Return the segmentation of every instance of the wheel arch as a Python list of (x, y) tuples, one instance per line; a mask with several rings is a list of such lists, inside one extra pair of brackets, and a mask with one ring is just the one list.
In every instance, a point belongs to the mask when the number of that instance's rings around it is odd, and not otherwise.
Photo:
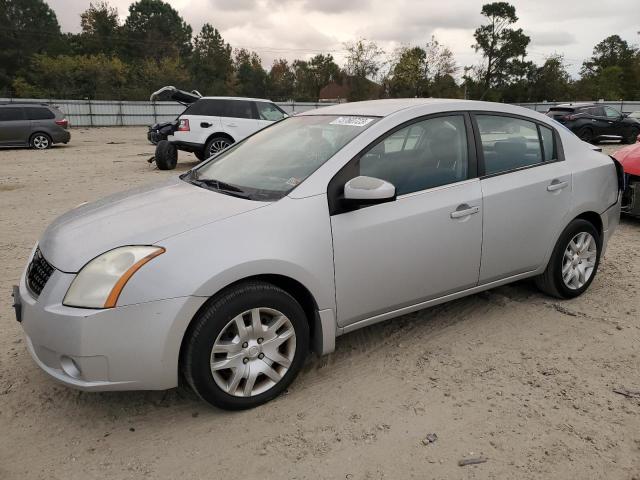
[(223, 131), (220, 131), (213, 133), (207, 137), (204, 143), (203, 148), (205, 148), (207, 143), (213, 138), (216, 137), (224, 137), (229, 139), (232, 143), (236, 142), (234, 138), (229, 134)]
[(603, 224), (602, 219), (600, 215), (594, 211), (586, 211), (574, 217), (571, 221), (578, 219), (582, 219), (587, 221), (593, 225), (597, 230), (601, 240), (603, 236), (604, 231), (603, 230)]
[(53, 138), (50, 134), (45, 131), (41, 130), (37, 130), (35, 131), (29, 135), (28, 140), (28, 144), (31, 145), (33, 138), (38, 135), (45, 135), (49, 140), (51, 145), (52, 143), (53, 145)]
[[(322, 321), (319, 314), (319, 309), (316, 299), (308, 288), (299, 281), (291, 277), (280, 274), (257, 274), (236, 280), (220, 289), (203, 303), (190, 320), (182, 336), (179, 354), (179, 365), (182, 361), (185, 345), (193, 327), (196, 318), (205, 310), (221, 295), (230, 289), (242, 284), (254, 281), (260, 281), (271, 284), (285, 291), (300, 303), (306, 315), (309, 324), (310, 340), (310, 348), (318, 354), (328, 353), (334, 349), (335, 329), (335, 319), (332, 323)], [(333, 330), (330, 325), (334, 325)]]

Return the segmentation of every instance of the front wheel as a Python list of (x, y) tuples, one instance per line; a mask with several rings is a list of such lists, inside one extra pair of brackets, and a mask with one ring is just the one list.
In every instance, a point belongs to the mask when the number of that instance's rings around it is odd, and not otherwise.
[(555, 247), (550, 260), (544, 273), (536, 278), (536, 284), (540, 290), (552, 296), (565, 299), (577, 297), (586, 291), (596, 275), (599, 264), (602, 245), (600, 235), (592, 223), (582, 219), (575, 219), (567, 226), (561, 235)]
[(309, 325), (304, 311), (298, 302), (284, 290), (265, 282), (251, 282), (231, 288), (217, 298), (199, 314), (190, 328), (181, 360), (181, 370), (189, 385), (206, 402), (224, 409), (235, 410), (252, 408), (265, 403), (277, 396), (289, 386), (301, 368), (308, 352), (309, 340)]

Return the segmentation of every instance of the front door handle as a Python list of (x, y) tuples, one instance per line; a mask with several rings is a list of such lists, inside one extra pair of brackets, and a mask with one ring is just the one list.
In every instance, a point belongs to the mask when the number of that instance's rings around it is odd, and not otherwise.
[(560, 182), (561, 181), (554, 180), (551, 184), (547, 186), (547, 191), (551, 192), (560, 190), (568, 186), (568, 182), (564, 181)]
[(226, 125), (230, 127), (235, 127), (238, 125), (235, 123), (227, 123)]
[(457, 219), (469, 216), (475, 214), (479, 212), (479, 206), (474, 206), (472, 207), (466, 204), (464, 204), (459, 206), (455, 211), (450, 213), (450, 217), (453, 219)]

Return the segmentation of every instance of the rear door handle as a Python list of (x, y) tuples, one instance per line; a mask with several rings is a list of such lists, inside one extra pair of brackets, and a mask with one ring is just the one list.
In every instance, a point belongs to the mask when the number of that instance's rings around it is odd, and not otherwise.
[(561, 181), (554, 180), (551, 184), (547, 186), (547, 191), (551, 192), (560, 190), (568, 186), (568, 182), (564, 181), (560, 182)]
[(455, 211), (450, 213), (450, 217), (453, 219), (457, 219), (469, 216), (475, 214), (479, 212), (479, 207), (477, 206), (470, 207), (469, 205), (463, 204), (458, 207)]
[(200, 126), (202, 127), (200, 128), (208, 128), (212, 126), (212, 124), (207, 122), (201, 122)]

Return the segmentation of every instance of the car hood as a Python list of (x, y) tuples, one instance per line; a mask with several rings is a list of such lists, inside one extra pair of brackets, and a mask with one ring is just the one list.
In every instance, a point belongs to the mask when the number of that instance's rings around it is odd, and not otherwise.
[(640, 176), (640, 142), (623, 148), (615, 152), (613, 155), (623, 166), (625, 173)]
[(82, 205), (58, 217), (45, 231), (39, 243), (43, 256), (56, 268), (65, 272), (77, 272), (90, 260), (106, 251), (125, 245), (145, 245), (156, 244), (162, 240), (194, 228), (265, 206), (269, 203), (248, 200), (219, 193), (192, 185), (175, 177), (167, 182), (143, 187), (109, 196), (95, 202)]

